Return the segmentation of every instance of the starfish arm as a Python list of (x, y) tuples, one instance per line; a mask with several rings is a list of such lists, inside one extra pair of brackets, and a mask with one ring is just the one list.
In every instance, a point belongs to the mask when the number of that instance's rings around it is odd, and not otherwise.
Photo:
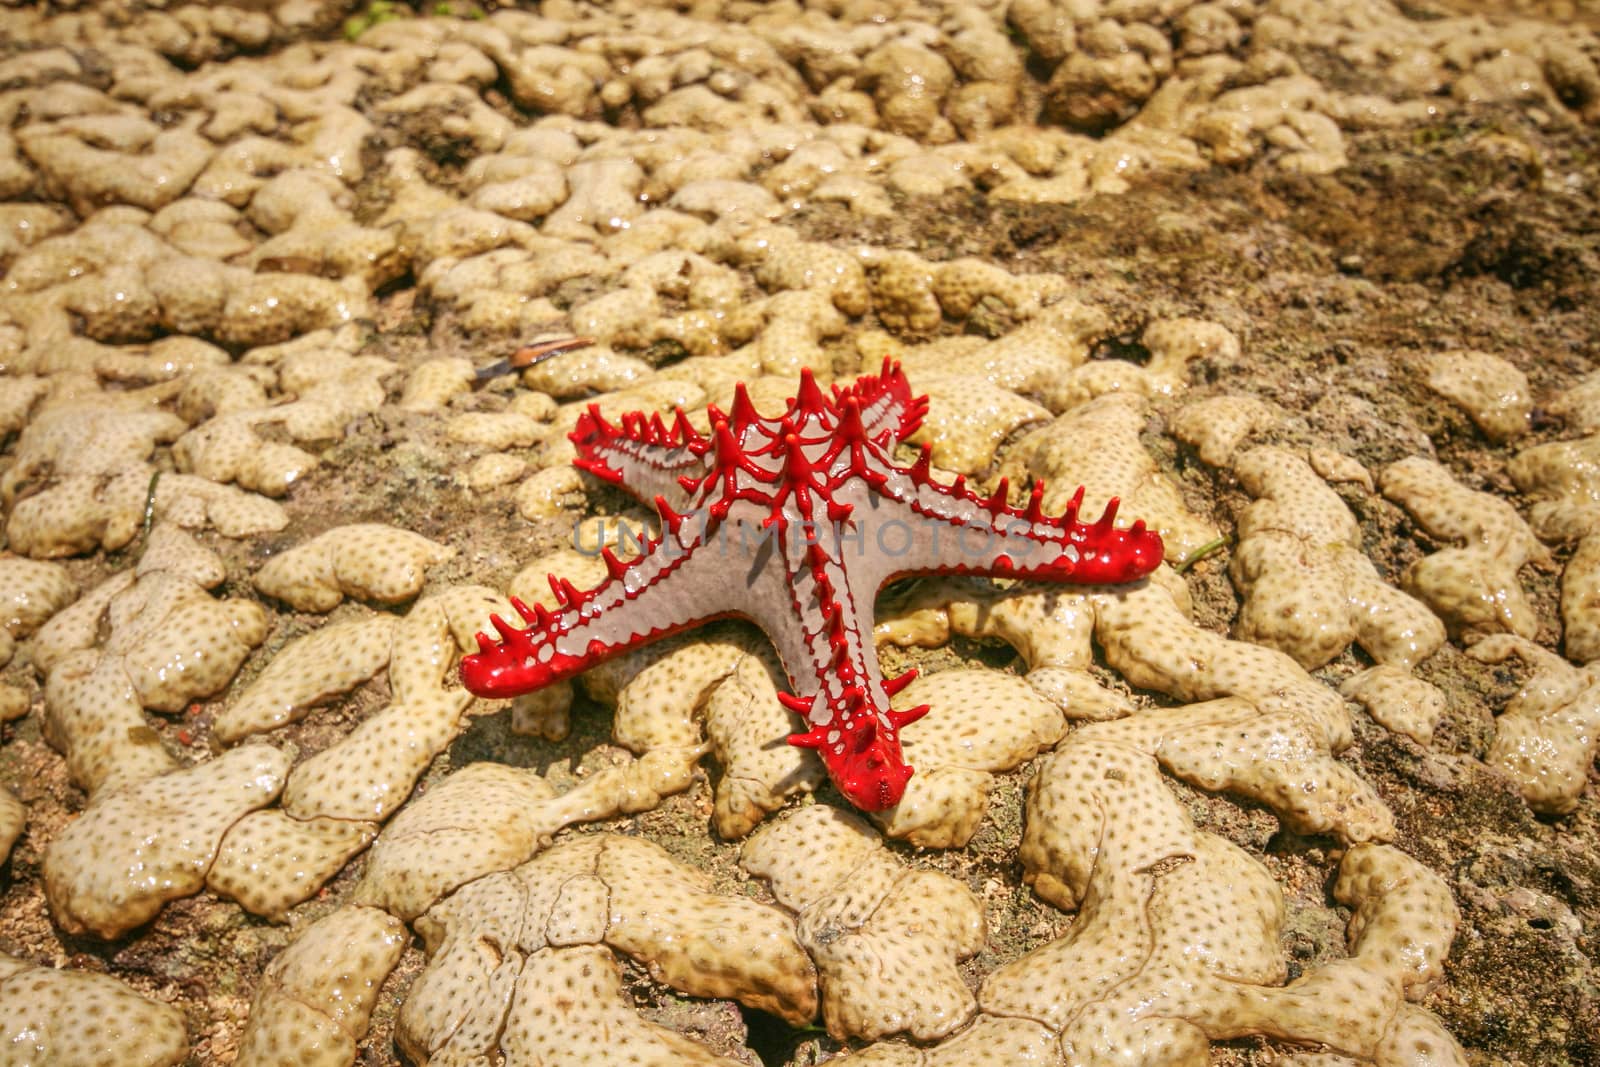
[(912, 679), (908, 675), (886, 684), (879, 669), (872, 639), (874, 589), (861, 596), (847, 561), (827, 538), (805, 536), (801, 522), (787, 521), (776, 525), (776, 555), (781, 555), (785, 577), (780, 600), (749, 613), (770, 635), (790, 676), (795, 695), (781, 697), (786, 706), (807, 718), (808, 731), (790, 738), (791, 745), (816, 749), (838, 788), (858, 807), (879, 811), (898, 803), (912, 771), (904, 762), (897, 730), (921, 713), (893, 711), (889, 698)]
[(1090, 524), (1077, 521), (1082, 488), (1061, 516), (1044, 516), (1039, 505), (1044, 487), (1036, 484), (1026, 509), (1006, 506), (1004, 483), (993, 497), (981, 498), (967, 489), (961, 479), (949, 486), (918, 477), (914, 471), (892, 473), (875, 499), (869, 525), (875, 528), (860, 535), (873, 538), (884, 580), (897, 574), (929, 572), (1040, 579), (1089, 584), (1132, 581), (1149, 573), (1161, 562), (1163, 548), (1160, 536), (1139, 521), (1124, 529), (1113, 525), (1118, 503), (1113, 499), (1100, 519)]
[(699, 479), (705, 474), (708, 443), (689, 424), (681, 409), (675, 413), (675, 422), (669, 426), (656, 415), (626, 414), (620, 425), (609, 423), (600, 413), (597, 405), (592, 405), (580, 417), (570, 437), (578, 452), (574, 465), (622, 488), (648, 503), (661, 496), (672, 509), (685, 509), (694, 495), (683, 479)]
[(498, 616), (491, 617), (499, 640), (478, 633), (479, 652), (462, 658), (461, 681), (470, 692), (483, 697), (512, 697), (575, 675), (611, 656), (717, 617), (741, 613), (752, 598), (769, 591), (750, 587), (761, 579), (728, 558), (714, 537), (707, 541), (704, 528), (692, 531), (689, 524), (674, 515), (662, 541), (638, 559), (626, 564), (605, 553), (613, 576), (592, 590), (578, 591), (565, 581), (550, 580), (560, 606), (554, 611), (512, 600), (527, 626), (520, 629)]
[(854, 397), (859, 405), (863, 430), (867, 439), (877, 441), (886, 437), (893, 442), (904, 441), (919, 428), (928, 409), (928, 398), (915, 396), (900, 365), (887, 357), (879, 374), (862, 376), (845, 389), (835, 389), (834, 404), (839, 407), (847, 397)]

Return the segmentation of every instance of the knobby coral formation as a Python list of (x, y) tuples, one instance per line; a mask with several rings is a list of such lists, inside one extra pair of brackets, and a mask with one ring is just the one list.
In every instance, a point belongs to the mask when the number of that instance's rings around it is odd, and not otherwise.
[(655, 979), (691, 995), (731, 997), (799, 1025), (816, 1012), (815, 973), (790, 924), (772, 906), (708, 892), (695, 872), (678, 865), (660, 847), (628, 837), (595, 833), (562, 843), (523, 865), (479, 878), (430, 909), (417, 923), (430, 948), (430, 967), (419, 977), (400, 1023), (400, 1044), (419, 1064), (490, 1055), (497, 1046), (509, 1059), (572, 1056), (575, 1063), (594, 1056), (607, 1033), (604, 1055), (647, 1062), (727, 1063), (670, 1030), (641, 1021), (627, 1009), (610, 946), (646, 964)]
[[(0, 741), (0, 1038), (15, 1055), (61, 1063), (508, 1062), (1076, 1064), (1583, 1062), (1599, 1029), (1588, 988), (1600, 646), (1600, 382), (1592, 368), (1592, 211), (1600, 38), (1576, 24), (1446, 13), (1469, 0), (1163, 0), (544, 3), (532, 10), (305, 1), (81, 5), (0, 5)], [(860, 542), (767, 536), (771, 518), (860, 526)], [(506, 702), (478, 696), (486, 663), (543, 688)], [(994, 540), (1052, 546), (1043, 563)]]
[(1311, 969), (1287, 985), (1279, 941), (1285, 910), (1277, 887), (1264, 867), (1228, 840), (1197, 830), (1159, 779), (1153, 760), (1122, 744), (1088, 738), (1085, 731), (1044, 761), (1031, 787), (1022, 856), (1028, 879), (1042, 897), (1080, 914), (1068, 934), (990, 973), (979, 993), (982, 1023), (944, 1045), (924, 1052), (891, 1045), (871, 1047), (846, 1062), (942, 1065), (961, 1063), (1108, 1064), (1122, 1062), (1197, 1064), (1209, 1062), (1209, 1040), (1258, 1033), (1318, 1043), (1374, 1063), (1466, 1064), (1465, 1057), (1435, 1017), (1409, 1003), (1437, 983), (1459, 914), (1440, 878), (1392, 846), (1360, 845), (1347, 853), (1333, 893), (1356, 910), (1349, 932), (1350, 956)]
[(768, 879), (780, 904), (796, 913), (799, 940), (817, 963), (824, 1021), (832, 1037), (873, 1039), (902, 1032), (924, 1041), (942, 1038), (971, 1019), (976, 1006), (956, 967), (957, 960), (977, 952), (984, 944), (984, 919), (976, 897), (961, 883), (939, 872), (908, 869), (900, 865), (861, 821), (830, 807), (810, 806), (758, 832), (742, 849), (742, 864), (749, 872)]

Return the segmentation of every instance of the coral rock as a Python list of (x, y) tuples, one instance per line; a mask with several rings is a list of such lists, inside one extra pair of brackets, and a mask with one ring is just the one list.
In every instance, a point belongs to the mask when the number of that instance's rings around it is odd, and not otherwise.
[(1600, 745), (1600, 673), (1594, 665), (1580, 669), (1527, 640), (1509, 635), (1498, 635), (1477, 643), (1468, 651), (1481, 662), (1500, 663), (1514, 655), (1532, 668), (1532, 674), (1496, 720), (1496, 734), (1485, 761), (1509, 776), (1534, 810), (1546, 814), (1567, 814), (1576, 807)]
[(257, 574), (253, 583), (262, 593), (282, 600), (299, 610), (321, 612), (331, 611), (346, 595), (387, 605), (406, 601), (421, 592), (427, 568), (454, 557), (454, 551), (412, 532), (380, 524), (359, 524), (334, 528), (269, 561)]
[(290, 1062), (316, 1067), (345, 1067), (354, 1062), (357, 1044), (364, 1036), (382, 984), (399, 959), (409, 940), (402, 922), (374, 908), (347, 906), (327, 915), (308, 927), (268, 965), (253, 1000), (235, 1063), (242, 1067), (265, 1067)]
[(183, 1016), (177, 1008), (140, 995), (116, 979), (101, 974), (36, 967), (12, 956), (0, 954), (0, 1043), (18, 1063), (47, 1063), (61, 1067), (83, 1067), (112, 1062), (131, 1067), (177, 1067), (190, 1052)]
[(1019, 677), (988, 670), (949, 670), (918, 678), (892, 701), (896, 709), (927, 705), (931, 712), (905, 729), (903, 743), (907, 757), (920, 768), (897, 807), (873, 817), (890, 837), (902, 838), (919, 847), (960, 847), (970, 839), (985, 812), (993, 773), (1012, 769), (1058, 741), (1067, 729), (1062, 710)]
[[(421, 1063), (435, 1056), (455, 1058), (527, 1051), (546, 1057), (559, 1049), (562, 1062), (612, 1062), (620, 1042), (647, 1063), (724, 1063), (682, 1036), (641, 1021), (621, 1001), (620, 973), (604, 941), (647, 964), (654, 977), (694, 996), (730, 996), (799, 1025), (815, 1014), (815, 972), (781, 912), (768, 906), (706, 892), (701, 878), (646, 841), (612, 835), (587, 835), (566, 841), (513, 871), (480, 877), (434, 907), (417, 922), (431, 957), (402, 1010), (397, 1037), (403, 1051)], [(566, 988), (568, 978), (584, 995), (552, 997), (550, 982)]]
[(1363, 705), (1371, 716), (1390, 731), (1405, 734), (1423, 746), (1430, 743), (1434, 729), (1447, 710), (1447, 703), (1444, 695), (1438, 688), (1400, 668), (1389, 665), (1379, 665), (1358, 673), (1345, 680), (1339, 689), (1342, 695)]
[(747, 870), (770, 881), (778, 901), (797, 914), (801, 940), (818, 964), (826, 1026), (836, 1040), (854, 1037), (875, 1038), (903, 1031), (922, 1041), (947, 1035), (971, 1018), (976, 1006), (955, 964), (984, 944), (985, 926), (981, 907), (967, 887), (942, 873), (905, 868), (886, 850), (862, 821), (833, 808), (814, 804), (762, 829), (745, 844), (740, 861)]
[(23, 804), (10, 789), (0, 786), (0, 863), (4, 863), (15, 843), (20, 837), (26, 825), (26, 810)]
[(218, 895), (232, 898), (250, 912), (280, 921), (290, 908), (313, 895), (378, 835), (376, 824), (329, 818), (298, 820), (275, 808), (248, 813), (226, 831), (206, 879), (206, 886)]
[(377, 905), (408, 920), (418, 916), (455, 888), (480, 876), (516, 867), (550, 844), (553, 835), (565, 825), (654, 808), (664, 795), (686, 789), (692, 765), (670, 751), (651, 754), (621, 766), (606, 767), (560, 796), (543, 778), (526, 770), (487, 763), (468, 764), (396, 815), (374, 848), (355, 899)]
[(99, 796), (83, 814), (51, 842), (44, 859), (44, 883), (52, 914), (60, 928), (74, 935), (89, 932), (110, 940), (150, 919), (166, 901), (196, 892), (203, 884), (224, 833), (246, 813), (270, 803), (282, 789), (289, 761), (281, 751), (262, 744), (239, 748), (206, 763)]
[(1468, 643), (1490, 633), (1508, 632), (1532, 638), (1538, 631), (1538, 620), (1517, 579), (1517, 570), (1532, 560), (1545, 560), (1549, 557), (1523, 519), (1509, 503), (1494, 494), (1470, 490), (1456, 482), (1442, 466), (1418, 456), (1389, 465), (1380, 476), (1384, 495), (1404, 506), (1435, 539), (1464, 542), (1464, 547), (1443, 549), (1410, 565), (1402, 578), (1405, 587), (1431, 606), (1447, 623), (1452, 632)]
[(1239, 542), (1229, 571), (1246, 599), (1235, 628), (1242, 638), (1283, 650), (1309, 669), (1323, 665), (1355, 640), (1377, 660), (1409, 667), (1429, 657), (1444, 642), (1444, 625), (1421, 604), (1385, 583), (1361, 550), (1360, 527), (1343, 503), (1300, 457), (1280, 448), (1262, 447), (1240, 455), (1234, 467), (1246, 489), (1257, 498), (1238, 518)]
[(213, 734), (225, 744), (299, 720), (312, 708), (350, 690), (377, 673), (388, 663), (395, 621), (389, 616), (376, 615), (363, 619), (333, 623), (294, 640), (280, 650), (239, 698), (217, 714), (213, 724)]
[(1502, 443), (1527, 432), (1533, 403), (1529, 384), (1525, 375), (1505, 359), (1483, 352), (1461, 350), (1437, 354), (1427, 361), (1427, 383), (1429, 387), (1464, 410), (1484, 434), (1494, 443)]

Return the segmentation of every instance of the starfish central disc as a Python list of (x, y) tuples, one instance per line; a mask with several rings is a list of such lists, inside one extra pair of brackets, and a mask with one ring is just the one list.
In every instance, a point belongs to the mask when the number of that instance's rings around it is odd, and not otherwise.
[(718, 617), (739, 616), (759, 624), (776, 646), (794, 692), (781, 698), (809, 727), (788, 741), (817, 751), (841, 793), (862, 810), (881, 810), (898, 804), (912, 771), (902, 757), (898, 731), (927, 709), (894, 710), (889, 700), (910, 682), (915, 672), (884, 680), (872, 644), (874, 599), (884, 583), (903, 574), (951, 573), (1092, 583), (1125, 582), (1147, 575), (1162, 561), (1162, 538), (1141, 523), (1115, 527), (1116, 499), (1093, 524), (1078, 521), (1081, 488), (1061, 516), (1042, 514), (1043, 485), (1035, 484), (1024, 507), (1009, 507), (1004, 483), (987, 499), (971, 492), (960, 478), (948, 486), (931, 479), (928, 449), (909, 468), (892, 462), (892, 448), (915, 432), (928, 408), (926, 397), (914, 397), (900, 367), (886, 360), (882, 372), (825, 394), (807, 370), (781, 417), (758, 415), (742, 383), (728, 414), (711, 407), (711, 434), (697, 433), (680, 408), (670, 428), (659, 416), (629, 413), (613, 426), (592, 406), (570, 435), (578, 451), (576, 465), (655, 504), (662, 520), (662, 536), (629, 564), (606, 552), (611, 577), (590, 591), (555, 582), (556, 611), (513, 601), (526, 627), (494, 617), (498, 640), (479, 633), (480, 651), (462, 659), (462, 682), (477, 695), (508, 698), (572, 676), (608, 656)]

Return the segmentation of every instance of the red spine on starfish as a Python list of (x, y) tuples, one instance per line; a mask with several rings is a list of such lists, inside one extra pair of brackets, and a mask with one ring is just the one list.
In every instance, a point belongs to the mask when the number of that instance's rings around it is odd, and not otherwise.
[(903, 574), (954, 573), (1090, 583), (1126, 582), (1146, 575), (1162, 561), (1162, 539), (1141, 522), (1115, 527), (1116, 499), (1094, 523), (1079, 522), (1081, 487), (1061, 516), (1043, 514), (1044, 487), (1036, 482), (1024, 507), (1009, 506), (1004, 482), (988, 498), (932, 479), (927, 448), (912, 466), (896, 465), (890, 452), (919, 427), (928, 400), (914, 396), (899, 366), (886, 360), (882, 372), (825, 394), (807, 370), (782, 416), (760, 416), (741, 383), (728, 414), (711, 407), (709, 436), (696, 431), (680, 408), (669, 427), (659, 416), (631, 412), (612, 425), (592, 406), (570, 435), (578, 451), (577, 466), (656, 505), (662, 535), (631, 563), (606, 553), (609, 579), (588, 592), (552, 581), (559, 607), (553, 611), (512, 600), (525, 625), (521, 628), (495, 616), (498, 640), (479, 633), (480, 652), (463, 658), (461, 673), (466, 688), (481, 696), (511, 697), (569, 677), (611, 655), (714, 618), (739, 615), (764, 628), (779, 652), (794, 691), (780, 699), (808, 724), (789, 743), (817, 750), (840, 792), (861, 809), (880, 810), (898, 804), (912, 771), (902, 757), (898, 731), (928, 709), (892, 709), (890, 699), (913, 680), (914, 671), (886, 681), (881, 675), (872, 643), (874, 598), (884, 583)]

